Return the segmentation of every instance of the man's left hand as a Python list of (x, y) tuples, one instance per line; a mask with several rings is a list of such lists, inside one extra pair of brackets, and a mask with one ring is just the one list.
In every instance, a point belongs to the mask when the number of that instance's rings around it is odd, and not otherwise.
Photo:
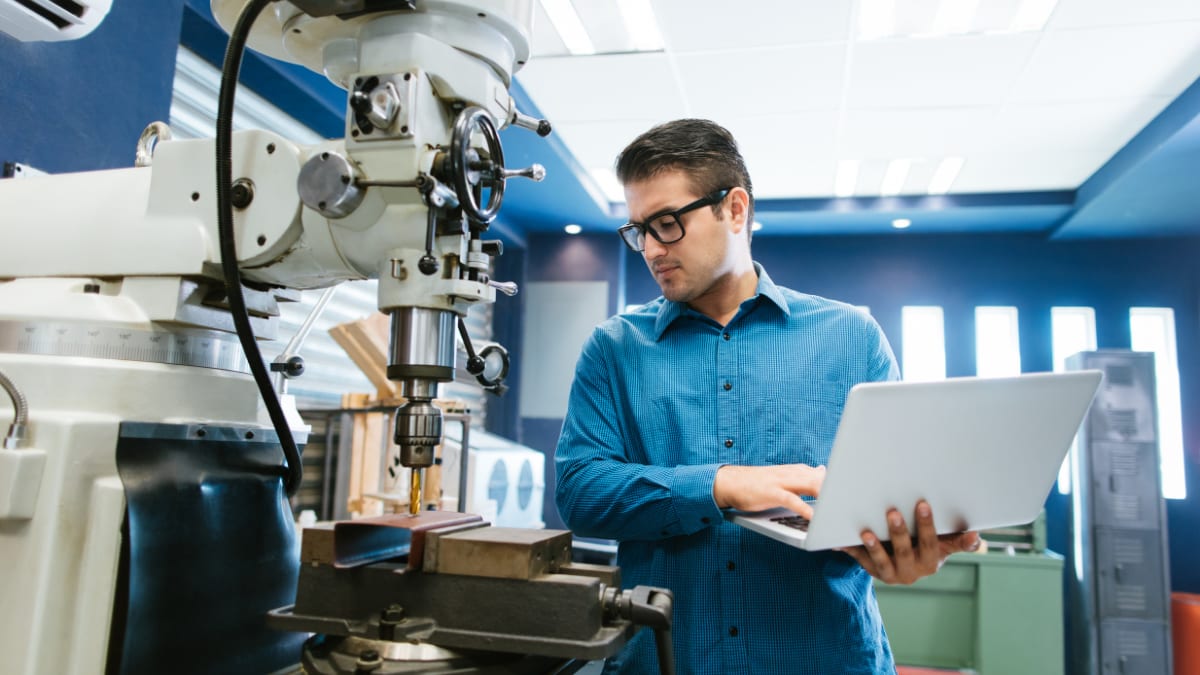
[(922, 500), (916, 506), (917, 538), (915, 547), (904, 519), (898, 510), (893, 509), (887, 515), (891, 552), (887, 549), (875, 534), (869, 530), (862, 532), (862, 546), (839, 549), (851, 556), (872, 576), (886, 583), (907, 585), (936, 572), (947, 557), (952, 553), (978, 550), (981, 541), (976, 531), (937, 536), (932, 511), (928, 503)]

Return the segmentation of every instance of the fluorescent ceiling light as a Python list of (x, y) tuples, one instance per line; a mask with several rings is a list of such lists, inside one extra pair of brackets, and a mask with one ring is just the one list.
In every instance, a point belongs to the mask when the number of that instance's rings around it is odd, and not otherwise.
[(762, 229), (763, 225), (758, 221), (756, 220), (752, 222), (752, 232), (756, 232)]
[(881, 196), (885, 197), (898, 195), (902, 191), (910, 169), (911, 163), (911, 159), (897, 159), (890, 162), (884, 177), (881, 188)]
[(892, 226), (897, 229), (905, 229), (909, 227), (912, 223), (911, 219), (903, 218), (897, 218), (892, 221)]
[(961, 157), (947, 157), (940, 162), (931, 179), (928, 189), (928, 193), (932, 195), (941, 195), (947, 193), (959, 174), (965, 160)]
[(859, 4), (858, 26), (859, 32), (858, 39), (867, 40), (880, 38), (892, 35), (895, 31), (895, 0), (862, 0)]
[(932, 30), (933, 35), (949, 35), (966, 33), (971, 30), (977, 7), (977, 0), (941, 0), (939, 7), (934, 19)]
[(565, 233), (573, 235), (578, 234), (582, 231), (581, 225), (576, 224), (567, 224), (564, 228)]
[(653, 11), (648, 0), (618, 0), (618, 7), (627, 30), (634, 44), (634, 48), (640, 51), (658, 51), (664, 49), (664, 42)]
[(1023, 0), (1016, 11), (1012, 25), (1012, 31), (1037, 31), (1042, 30), (1049, 19), (1057, 3), (1057, 0)]
[(595, 53), (595, 49), (579, 17), (570, 0), (541, 0), (542, 5), (559, 35), (570, 52), (575, 55), (589, 55)]
[(859, 160), (839, 160), (835, 180), (834, 193), (836, 197), (848, 197), (853, 196), (856, 186), (859, 169)]

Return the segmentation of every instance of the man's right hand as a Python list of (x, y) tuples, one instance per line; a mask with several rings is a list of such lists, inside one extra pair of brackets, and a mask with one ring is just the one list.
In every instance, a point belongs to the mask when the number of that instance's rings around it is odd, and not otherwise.
[(726, 465), (718, 468), (713, 485), (713, 496), (719, 508), (734, 508), (744, 511), (759, 511), (779, 507), (785, 507), (806, 518), (812, 518), (813, 508), (802, 500), (800, 495), (817, 497), (825, 476), (825, 466), (813, 467), (802, 464), (768, 466), (746, 466)]

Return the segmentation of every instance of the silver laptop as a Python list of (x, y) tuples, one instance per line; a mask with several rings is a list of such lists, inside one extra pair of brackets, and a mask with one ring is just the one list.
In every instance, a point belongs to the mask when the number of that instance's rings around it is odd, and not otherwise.
[(893, 507), (899, 509), (915, 536), (914, 507), (921, 498), (931, 503), (938, 534), (1016, 525), (1034, 521), (1041, 509), (1102, 378), (1100, 370), (1039, 373), (1003, 378), (954, 378), (933, 382), (891, 382), (858, 384), (850, 390), (834, 441), (826, 476), (810, 523), (785, 508), (753, 513), (729, 511), (726, 518), (751, 530), (803, 549), (816, 550), (861, 544), (860, 533), (867, 528), (887, 541), (886, 513)]

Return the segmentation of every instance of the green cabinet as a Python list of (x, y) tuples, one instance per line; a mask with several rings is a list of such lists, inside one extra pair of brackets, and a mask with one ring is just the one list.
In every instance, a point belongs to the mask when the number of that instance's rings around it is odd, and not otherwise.
[(1064, 663), (1062, 582), (1062, 557), (1044, 554), (1022, 554), (986, 553), (952, 555), (937, 573), (910, 586), (892, 586), (876, 581), (875, 588), (886, 631), (898, 664), (930, 667), (971, 669), (983, 675), (1062, 675)]

